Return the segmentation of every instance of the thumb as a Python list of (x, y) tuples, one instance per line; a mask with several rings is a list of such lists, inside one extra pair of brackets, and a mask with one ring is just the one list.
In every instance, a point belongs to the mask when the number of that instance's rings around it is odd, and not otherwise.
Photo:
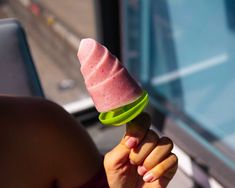
[(109, 152), (105, 155), (104, 165), (106, 169), (113, 170), (117, 170), (119, 169), (128, 162), (129, 162), (129, 155), (131, 151), (131, 149), (136, 147), (142, 140), (147, 132), (149, 128), (151, 123), (150, 116), (146, 113), (143, 113), (127, 124), (125, 136), (121, 139), (120, 143)]

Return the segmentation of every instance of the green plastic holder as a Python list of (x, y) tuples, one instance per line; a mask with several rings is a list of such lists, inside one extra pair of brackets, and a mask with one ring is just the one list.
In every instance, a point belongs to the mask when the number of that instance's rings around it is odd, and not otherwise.
[(142, 112), (148, 103), (149, 99), (148, 95), (146, 91), (144, 91), (141, 97), (140, 97), (135, 101), (130, 104), (127, 105), (108, 112), (104, 112), (100, 113), (99, 118), (100, 122), (105, 125), (109, 125), (118, 126), (125, 124), (131, 121), (132, 120)]

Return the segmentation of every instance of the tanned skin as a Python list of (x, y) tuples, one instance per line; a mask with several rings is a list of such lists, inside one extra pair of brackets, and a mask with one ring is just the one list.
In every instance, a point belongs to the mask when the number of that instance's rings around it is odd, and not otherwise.
[[(0, 96), (0, 182), (0, 188), (74, 188), (82, 185), (95, 176), (103, 164), (102, 158), (94, 143), (84, 128), (69, 114), (58, 105), (50, 101), (38, 98), (31, 98), (4, 96)], [(167, 138), (161, 139), (153, 131), (149, 130), (150, 118), (146, 114), (142, 114), (128, 125), (125, 135), (117, 146), (105, 156), (104, 165), (108, 179), (109, 186), (112, 188), (121, 187), (165, 187), (173, 177), (177, 168), (177, 157), (171, 151), (173, 145), (171, 140)], [(150, 182), (145, 182), (142, 177), (149, 172), (153, 172), (155, 178)]]

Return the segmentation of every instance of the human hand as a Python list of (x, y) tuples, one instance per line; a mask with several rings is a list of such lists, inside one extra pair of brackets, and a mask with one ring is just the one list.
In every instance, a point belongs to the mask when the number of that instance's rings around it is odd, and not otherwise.
[(115, 148), (105, 155), (104, 164), (105, 169), (109, 185), (112, 188), (137, 188), (141, 187), (148, 188), (165, 188), (168, 184), (175, 174), (177, 169), (177, 158), (175, 154), (171, 153), (173, 147), (173, 143), (169, 138), (165, 137), (159, 138), (157, 134), (153, 131), (149, 129), (151, 122), (149, 115), (145, 113), (143, 113), (127, 125), (126, 129), (126, 133), (120, 142)]

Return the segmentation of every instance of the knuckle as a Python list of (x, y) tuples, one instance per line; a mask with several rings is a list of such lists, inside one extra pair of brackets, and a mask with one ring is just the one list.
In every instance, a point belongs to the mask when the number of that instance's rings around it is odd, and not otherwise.
[(154, 168), (155, 175), (156, 174), (160, 174), (159, 175), (163, 173), (165, 170), (165, 169), (164, 165), (160, 165), (162, 164), (158, 165)]
[(144, 138), (144, 139), (137, 148), (134, 148), (131, 152), (129, 156), (131, 161), (135, 164), (138, 165), (142, 163), (153, 150), (157, 144), (158, 139), (159, 139), (157, 134), (154, 131), (150, 130), (149, 130), (147, 134)]
[(178, 158), (173, 152), (170, 157), (171, 157), (171, 161), (172, 160), (174, 164), (178, 164)]
[(159, 136), (152, 130), (149, 130), (146, 136), (146, 140), (151, 141), (155, 141), (156, 143), (159, 139)]
[(129, 156), (130, 160), (132, 164), (137, 165), (141, 164), (143, 160), (141, 156), (132, 151)]
[(143, 113), (141, 114), (134, 119), (128, 123), (128, 127), (126, 128), (134, 128), (142, 130), (144, 129), (145, 130), (149, 129), (151, 122), (150, 116), (146, 113)]
[(147, 131), (146, 129), (140, 126), (137, 126), (133, 124), (131, 124), (127, 126), (127, 128), (126, 135), (124, 136), (134, 137), (142, 139)]
[(164, 144), (168, 145), (171, 149), (172, 150), (174, 145), (172, 140), (170, 138), (166, 137), (162, 137), (160, 140), (161, 143)]
[(145, 160), (143, 166), (148, 170), (152, 169), (154, 166), (153, 162), (149, 160)]
[(135, 127), (132, 131), (132, 135), (138, 137), (144, 137), (146, 130), (143, 128), (139, 127)]
[(171, 172), (172, 177), (173, 177), (177, 169), (178, 159), (176, 155), (172, 153), (171, 153), (168, 158), (163, 161), (159, 164), (158, 164), (150, 171), (154, 171), (153, 172), (158, 178), (168, 172)]

